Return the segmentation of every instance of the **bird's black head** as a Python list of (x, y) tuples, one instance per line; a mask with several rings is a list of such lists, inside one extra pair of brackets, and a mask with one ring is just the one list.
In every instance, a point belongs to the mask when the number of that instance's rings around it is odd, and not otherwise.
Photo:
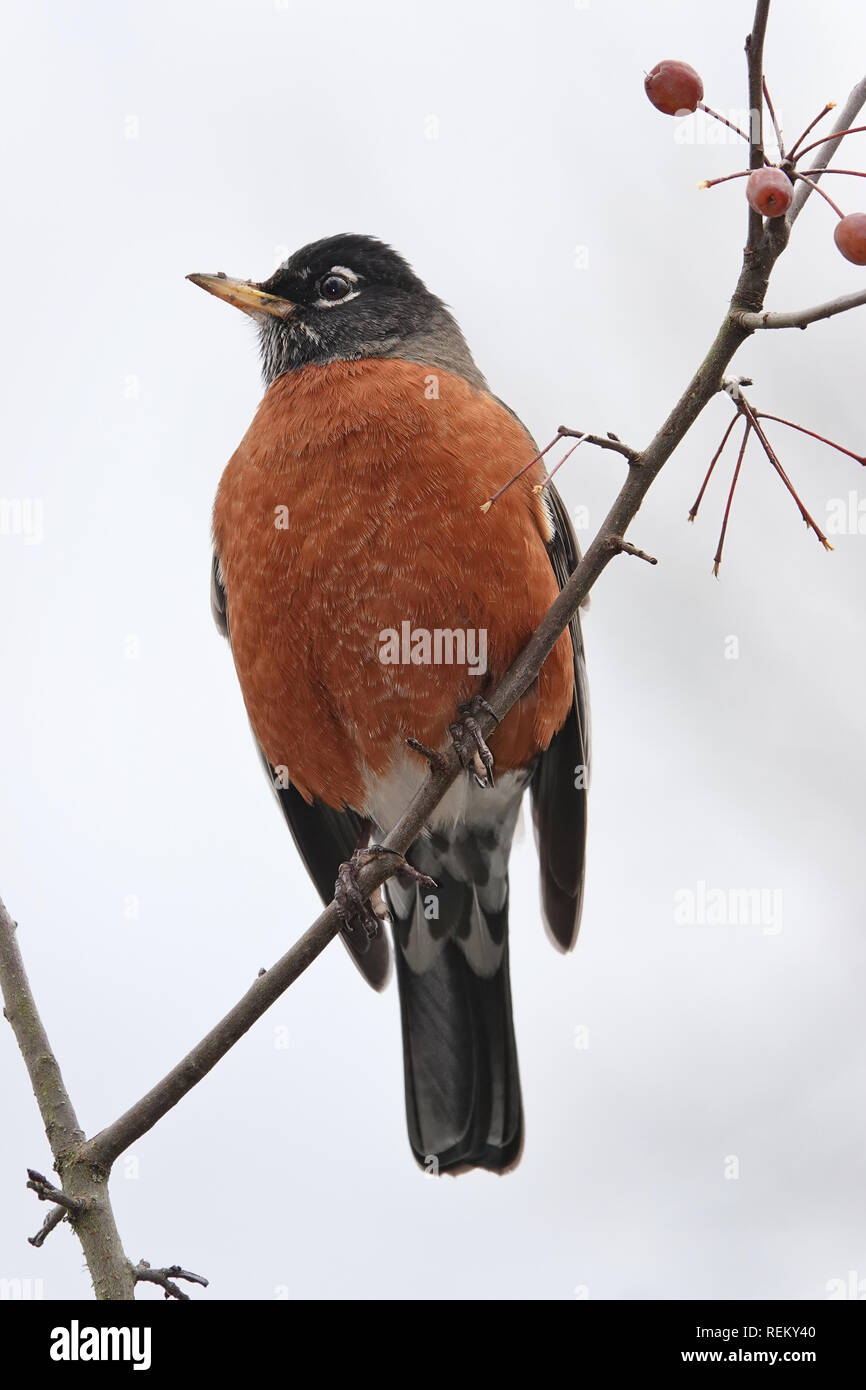
[(254, 317), (259, 326), (264, 378), (268, 385), (281, 375), (305, 366), (371, 357), (398, 357), (453, 370), (477, 385), (484, 384), (455, 321), (441, 300), (429, 292), (402, 257), (381, 241), (364, 235), (344, 234), (313, 242), (291, 256), (264, 282), (233, 281), (225, 276), (193, 275), (187, 278)]

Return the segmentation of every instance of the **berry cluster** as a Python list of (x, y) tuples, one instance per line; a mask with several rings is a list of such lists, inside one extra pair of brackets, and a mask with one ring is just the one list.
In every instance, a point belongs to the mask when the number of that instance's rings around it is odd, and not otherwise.
[[(864, 131), (866, 127), (855, 127), (815, 141), (801, 149), (806, 136), (833, 107), (835, 103), (828, 103), (786, 154), (770, 97), (765, 82), (764, 95), (776, 132), (781, 158), (780, 165), (774, 165), (764, 156), (766, 166), (755, 170), (746, 170), (702, 183), (701, 187), (706, 188), (737, 178), (747, 178), (746, 195), (749, 205), (755, 213), (771, 219), (785, 216), (791, 207), (796, 181), (801, 180), (812, 187), (833, 209), (838, 218), (834, 233), (836, 247), (844, 258), (857, 265), (866, 265), (866, 213), (858, 212), (846, 215), (814, 179), (829, 173), (866, 177), (860, 170), (810, 169), (803, 173), (797, 167), (797, 160), (838, 135)], [(698, 73), (687, 63), (675, 60), (665, 60), (654, 67), (645, 79), (645, 89), (650, 102), (666, 115), (682, 115), (700, 109), (735, 131), (749, 143), (749, 136), (703, 103), (703, 83)]]

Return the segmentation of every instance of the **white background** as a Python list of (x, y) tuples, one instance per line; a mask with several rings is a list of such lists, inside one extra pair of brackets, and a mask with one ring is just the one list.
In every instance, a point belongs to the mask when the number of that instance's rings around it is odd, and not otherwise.
[[(2, 535), (2, 895), (16, 919), (32, 981), (83, 1125), (92, 1134), (146, 1090), (298, 935), (319, 908), (256, 761), (230, 659), (208, 615), (209, 513), (218, 478), (261, 395), (253, 332), (245, 319), (184, 281), (191, 270), (263, 277), (298, 245), (339, 231), (371, 232), (393, 243), (455, 311), (483, 371), (543, 443), (561, 422), (647, 442), (714, 336), (738, 269), (746, 222), (742, 182), (698, 193), (697, 181), (744, 166), (744, 152), (697, 116), (680, 130), (645, 101), (642, 74), (662, 57), (684, 57), (701, 70), (710, 104), (742, 112), (749, 3), (396, 2), (160, 3), (28, 6), (7, 10), (2, 135), (4, 177), (2, 497), (42, 502), (43, 536)], [(580, 945), (567, 960), (551, 952), (541, 927), (531, 835), (513, 855), (512, 964), (527, 1125), (525, 1156), (516, 1174), (431, 1181), (416, 1170), (405, 1139), (396, 987), (375, 998), (336, 944), (114, 1174), (111, 1194), (129, 1255), (203, 1271), (213, 1282), (195, 1298), (602, 1298), (825, 1297), (829, 1280), (864, 1277), (863, 769), (865, 536), (845, 533), (824, 554), (761, 455), (747, 456), (718, 583), (710, 572), (734, 454), (720, 468), (694, 528), (684, 519), (731, 410), (719, 397), (665, 469), (630, 533), (661, 562), (615, 561), (598, 585), (587, 621), (595, 748), (587, 899)], [(758, 335), (736, 359), (759, 405), (865, 450), (861, 310), (807, 331)], [(79, 1246), (63, 1229), (39, 1252), (25, 1244), (46, 1211), (24, 1188), (25, 1165), (50, 1170), (50, 1155), (11, 1032), (2, 1031), (0, 1277), (42, 1279), (46, 1298), (90, 1295)], [(857, 6), (790, 0), (771, 17), (766, 71), (789, 137), (863, 73), (866, 26)], [(774, 280), (768, 304), (787, 309), (861, 287), (866, 275), (835, 253), (830, 208), (813, 197)], [(783, 927), (676, 925), (674, 895), (697, 885), (782, 891)], [(866, 485), (857, 464), (776, 426), (772, 435), (814, 515)], [(582, 449), (560, 475), (566, 500), (598, 526), (624, 474), (617, 458)], [(850, 211), (866, 206), (863, 184), (836, 178), (831, 189)], [(865, 137), (852, 137), (842, 164), (866, 167)]]

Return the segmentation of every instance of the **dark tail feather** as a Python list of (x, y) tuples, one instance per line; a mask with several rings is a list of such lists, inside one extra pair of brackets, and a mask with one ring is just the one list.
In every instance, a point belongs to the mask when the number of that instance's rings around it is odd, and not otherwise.
[(507, 936), (507, 888), (503, 907), (494, 913), (481, 907), (477, 887), (451, 879), (440, 863), (435, 868), (440, 919), (428, 922), (424, 915), (425, 898), (418, 886), (389, 883), (402, 1020), (407, 1118), (411, 1146), (418, 1163), (429, 1171), (456, 1173), (475, 1166), (501, 1172), (515, 1165), (520, 1156), (523, 1133), (522, 1110), (511, 1001)]

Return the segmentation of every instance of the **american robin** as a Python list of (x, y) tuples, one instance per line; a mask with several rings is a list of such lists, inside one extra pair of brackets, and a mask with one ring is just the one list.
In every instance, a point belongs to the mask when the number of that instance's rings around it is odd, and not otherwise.
[[(555, 946), (568, 951), (577, 936), (583, 888), (589, 717), (582, 640), (577, 618), (547, 658), (538, 679), (490, 736), (496, 777), (472, 716), (539, 623), (579, 557), (565, 507), (536, 462), (485, 512), (482, 505), (538, 453), (518, 417), (491, 393), (451, 313), (392, 248), (369, 236), (339, 235), (304, 246), (263, 283), (192, 274), (193, 282), (253, 317), (259, 328), (265, 392), (252, 423), (223, 474), (214, 505), (212, 599), (217, 624), (228, 638), (253, 732), (292, 835), (323, 901), (351, 885), (351, 857), (390, 830), (428, 770), (407, 739), (441, 750), (453, 724), (469, 770), (451, 788), (406, 858), (415, 875), (391, 878), (386, 886), (401, 1002), (408, 1129), (414, 1157), (429, 1171), (507, 1170), (520, 1158), (523, 1120), (510, 991), (508, 943), (508, 857), (524, 791), (531, 788), (545, 922)], [(361, 929), (344, 897), (346, 943), (370, 984), (381, 989), (390, 968), (387, 936)]]

